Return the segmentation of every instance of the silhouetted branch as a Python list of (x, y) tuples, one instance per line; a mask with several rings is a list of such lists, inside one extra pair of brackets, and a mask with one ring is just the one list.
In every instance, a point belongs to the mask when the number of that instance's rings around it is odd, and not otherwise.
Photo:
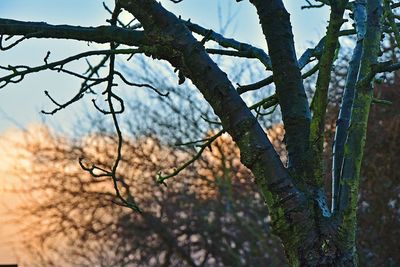
[(223, 124), (219, 121), (217, 121), (211, 120), (204, 115), (201, 115), (201, 117), (202, 119), (210, 124), (218, 125), (220, 126)]
[(231, 38), (226, 38), (220, 34), (217, 33), (211, 30), (206, 29), (197, 24), (193, 23), (189, 21), (183, 21), (185, 24), (191, 31), (204, 36), (207, 36), (209, 40), (213, 40), (223, 47), (236, 49), (240, 53), (246, 53), (247, 57), (251, 57), (259, 59), (262, 64), (267, 68), (265, 69), (271, 70), (272, 66), (271, 65), (271, 61), (269, 57), (265, 52), (265, 51), (259, 48), (252, 46), (248, 44), (237, 41)]
[[(311, 62), (313, 57), (317, 59), (319, 59), (322, 53), (322, 52), (324, 45), (324, 38), (322, 38), (319, 42), (314, 48), (310, 48), (306, 50), (298, 60), (299, 68), (302, 69), (310, 62)], [(247, 85), (240, 85), (238, 84), (237, 92), (240, 94), (251, 91), (256, 90), (257, 90), (270, 84), (274, 82), (273, 79), (273, 75), (272, 75), (268, 77), (255, 83)], [(315, 73), (318, 69), (317, 67), (313, 67), (311, 72), (311, 70), (301, 76), (304, 79)]]
[[(5, 51), (10, 49), (12, 48), (21, 42), (27, 39), (29, 37), (24, 36), (10, 44), (11, 45), (5, 46), (3, 46), (3, 35), (0, 35), (0, 49), (1, 51)], [(8, 40), (12, 38), (14, 36), (12, 35), (4, 39), (7, 40)]]
[(116, 71), (114, 71), (114, 74), (120, 77), (123, 82), (128, 85), (138, 87), (143, 87), (148, 88), (152, 90), (156, 93), (161, 96), (166, 97), (169, 95), (169, 92), (163, 93), (159, 90), (153, 86), (149, 84), (143, 83), (136, 83), (128, 81), (120, 72)]
[[(204, 140), (206, 140), (207, 141), (200, 145), (195, 146), (200, 148), (198, 152), (189, 160), (180, 166), (178, 167), (172, 172), (170, 174), (164, 175), (160, 172), (158, 173), (157, 178), (157, 183), (162, 184), (166, 186), (165, 180), (166, 180), (177, 175), (186, 168), (197, 160), (199, 159), (203, 152), (207, 147), (210, 147), (213, 142), (225, 132), (224, 128), (211, 137)], [(195, 141), (191, 143), (197, 143), (202, 141)]]
[(351, 113), (351, 121), (347, 138), (345, 144), (342, 172), (339, 184), (338, 209), (342, 226), (341, 233), (344, 237), (343, 242), (343, 246), (347, 247), (351, 244), (352, 247), (355, 243), (357, 201), (359, 197), (360, 170), (364, 149), (368, 119), (373, 93), (372, 78), (373, 68), (377, 61), (380, 51), (382, 6), (380, 1), (366, 0), (367, 13), (366, 30), (363, 42), (363, 51), (361, 57), (359, 72), (357, 78), (356, 91)]
[(250, 110), (254, 110), (260, 107), (267, 109), (271, 107), (276, 105), (279, 102), (278, 97), (276, 94), (274, 94), (270, 96), (266, 98), (265, 98), (257, 103), (254, 104), (249, 107)]
[(322, 3), (318, 4), (313, 4), (308, 0), (306, 0), (306, 1), (308, 5), (302, 6), (301, 5), (301, 9), (305, 9), (318, 8), (322, 7), (326, 4)]
[[(105, 81), (105, 78), (94, 79), (94, 78), (84, 76), (64, 69), (64, 65), (70, 62), (84, 58), (90, 56), (103, 55), (120, 54), (124, 54), (141, 53), (141, 50), (137, 49), (121, 49), (117, 50), (100, 50), (90, 51), (78, 54), (61, 60), (35, 67), (31, 67), (22, 65), (12, 66), (0, 66), (0, 68), (4, 70), (10, 71), (13, 73), (0, 78), (1, 88), (5, 87), (8, 83), (18, 83), (24, 79), (25, 75), (49, 69), (50, 70), (61, 71), (75, 76), (83, 79), (86, 81)], [(17, 78), (16, 81), (12, 79)]]
[(45, 38), (68, 39), (101, 43), (107, 43), (111, 41), (131, 46), (140, 46), (143, 42), (143, 32), (135, 30), (127, 29), (114, 26), (83, 27), (79, 26), (63, 25), (53, 25), (42, 22), (26, 22), (8, 19), (0, 19), (0, 35), (22, 35), (28, 37), (24, 39), (33, 38)]
[(315, 87), (315, 92), (310, 107), (312, 113), (313, 113), (310, 130), (311, 155), (315, 168), (313, 177), (307, 177), (308, 183), (320, 188), (324, 186), (323, 164), (322, 164), (325, 135), (325, 121), (328, 102), (328, 93), (332, 72), (332, 67), (338, 55), (340, 47), (339, 40), (341, 27), (345, 21), (343, 18), (348, 0), (338, 0), (331, 3), (331, 8), (329, 21), (323, 47), (322, 53), (319, 62), (319, 70)]

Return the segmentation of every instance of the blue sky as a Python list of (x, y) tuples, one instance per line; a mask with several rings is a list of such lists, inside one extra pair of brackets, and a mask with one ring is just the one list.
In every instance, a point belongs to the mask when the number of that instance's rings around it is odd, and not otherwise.
[[(0, 132), (18, 123), (22, 125), (41, 120), (40, 109), (49, 109), (53, 107), (42, 91), (48, 90), (59, 100), (66, 100), (78, 90), (81, 81), (51, 72), (45, 72), (28, 76), (22, 83), (8, 86), (0, 90)], [(106, 23), (108, 15), (102, 6), (102, 1), (94, 0), (34, 0), (0, 0), (0, 17), (29, 21), (44, 21), (54, 24), (67, 24), (87, 26), (94, 26)], [(178, 4), (174, 4), (167, 0), (161, 2), (170, 10), (186, 19), (191, 18), (191, 20), (213, 30), (219, 30), (218, 10), (221, 10), (223, 20), (226, 19), (229, 7), (236, 16), (227, 32), (227, 36), (264, 48), (266, 44), (257, 20), (255, 9), (246, 1), (238, 2), (231, 0), (185, 0)], [(99, 48), (99, 45), (94, 44), (89, 47), (83, 42), (56, 40), (37, 40), (33, 39), (24, 42), (11, 50), (0, 53), (0, 64), (4, 65), (13, 64), (25, 64), (33, 66), (41, 64), (47, 51), (51, 51), (51, 59), (55, 60), (84, 51)], [(303, 51), (310, 42), (316, 43), (325, 31), (325, 27), (328, 16), (328, 9), (300, 11), (300, 7), (305, 1), (286, 0), (285, 3), (291, 17), (296, 44), (299, 53)], [(89, 101), (84, 101), (47, 119), (50, 122), (71, 126), (84, 109), (91, 109)], [(112, 6), (113, 0), (106, 0), (107, 5)]]

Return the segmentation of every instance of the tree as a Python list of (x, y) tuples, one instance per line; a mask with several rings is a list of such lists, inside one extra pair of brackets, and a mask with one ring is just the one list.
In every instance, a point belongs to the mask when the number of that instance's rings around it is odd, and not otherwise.
[(96, 135), (92, 134), (82, 139), (71, 139), (50, 132), (48, 128), (34, 127), (23, 134), (26, 138), (19, 138), (17, 145), (21, 154), (15, 171), (22, 181), (21, 186), (26, 194), (23, 202), (16, 211), (15, 221), (25, 220), (20, 236), (24, 242), (23, 249), (33, 255), (25, 260), (31, 266), (87, 266), (256, 266), (264, 264), (271, 266), (284, 266), (285, 262), (279, 242), (270, 232), (264, 203), (253, 182), (249, 172), (237, 159), (238, 152), (227, 135), (212, 144), (212, 150), (207, 150), (198, 161), (182, 173), (173, 186), (167, 188), (156, 186), (153, 177), (158, 168), (172, 166), (189, 159), (191, 155), (187, 152), (168, 147), (155, 137), (150, 136), (124, 142), (123, 160), (119, 169), (119, 174), (133, 191), (146, 210), (140, 214), (121, 207), (108, 204), (116, 199), (112, 187), (107, 178), (95, 178), (81, 171), (75, 159), (83, 154), (91, 156), (98, 166), (107, 166), (111, 147), (119, 141), (115, 137), (100, 132)]
[[(391, 103), (389, 102), (372, 106), (367, 133), (367, 141), (365, 151), (366, 157), (362, 164), (360, 189), (358, 209), (358, 227), (357, 232), (358, 238), (357, 245), (359, 253), (360, 266), (380, 266), (384, 265), (395, 266), (399, 261), (393, 241), (399, 235), (398, 228), (399, 221), (397, 204), (399, 200), (398, 190), (399, 186), (399, 174), (395, 164), (398, 156), (398, 148), (396, 141), (399, 113), (397, 92), (398, 82), (397, 73), (390, 73), (385, 79), (385, 83), (376, 85), (374, 89), (374, 95), (384, 99), (391, 99)], [(332, 145), (336, 121), (335, 115), (339, 107), (341, 96), (344, 90), (344, 80), (346, 72), (346, 64), (348, 55), (344, 54), (344, 59), (339, 58), (335, 65), (334, 76), (331, 83), (335, 91), (331, 91), (328, 107), (328, 114), (326, 125), (326, 150), (329, 151)], [(382, 48), (385, 52), (384, 57), (396, 59), (397, 50), (395, 45)], [(333, 159), (326, 153), (325, 165), (329, 168)]]
[[(104, 189), (109, 187), (107, 179), (100, 180), (81, 173), (76, 158), (85, 153), (99, 165), (106, 166), (105, 160), (112, 157), (109, 147), (118, 140), (103, 131), (108, 128), (101, 119), (90, 118), (80, 125), (92, 125), (89, 136), (86, 129), (79, 130), (86, 137), (76, 138), (82, 134), (75, 132), (71, 137), (50, 132), (50, 129), (35, 126), (17, 138), (16, 149), (19, 153), (16, 173), (21, 179), (21, 184), (27, 194), (22, 205), (14, 210), (17, 214), (16, 221), (24, 221), (23, 239), (25, 246), (33, 256), (25, 261), (32, 267), (37, 262), (39, 266), (91, 266), (160, 265), (169, 261), (170, 266), (188, 265), (187, 260), (214, 266), (232, 266), (236, 265), (257, 266), (264, 264), (271, 266), (283, 266), (279, 245), (268, 230), (264, 205), (249, 174), (237, 160), (238, 151), (226, 136), (212, 144), (212, 150), (206, 150), (196, 162), (178, 176), (173, 186), (160, 191), (154, 186), (152, 176), (158, 168), (178, 165), (191, 157), (190, 153), (179, 146), (168, 147), (156, 139), (156, 132), (171, 131), (170, 141), (186, 133), (174, 128), (175, 122), (165, 123), (167, 117), (180, 118), (175, 105), (164, 101), (155, 105), (143, 106), (147, 113), (153, 113), (154, 106), (163, 111), (158, 115), (148, 119), (150, 129), (141, 129), (149, 133), (124, 143), (124, 164), (134, 170), (135, 176), (124, 167), (118, 170), (147, 208), (146, 212), (163, 223), (153, 228), (144, 221), (138, 213), (127, 215), (124, 209), (106, 204), (113, 200), (112, 187), (106, 197)], [(394, 103), (390, 106), (375, 106), (372, 116), (379, 116), (379, 123), (368, 129), (368, 142), (366, 149), (369, 156), (361, 177), (366, 177), (360, 188), (362, 192), (359, 207), (359, 258), (362, 266), (395, 265), (398, 261), (394, 241), (398, 235), (396, 214), (398, 184), (395, 165), (398, 146), (394, 145), (380, 147), (381, 142), (395, 142), (398, 112)], [(326, 128), (327, 133), (326, 142), (330, 141), (335, 126), (332, 109), (337, 109), (337, 92), (331, 92), (329, 110), (332, 118), (328, 117)], [(268, 131), (268, 135), (276, 150), (284, 155), (281, 145), (282, 135), (281, 126), (276, 125)], [(189, 107), (185, 103), (196, 97), (187, 87), (179, 97), (180, 112), (187, 113), (183, 107)], [(396, 99), (387, 94), (396, 94), (396, 83), (375, 89), (386, 99)], [(337, 62), (334, 74), (335, 88), (343, 87), (343, 70)], [(178, 242), (165, 242), (169, 239), (157, 238), (160, 229)], [(191, 128), (192, 120), (183, 117), (184, 128)], [(175, 246), (186, 252), (187, 257), (182, 259)], [(134, 116), (128, 116), (130, 127), (140, 125), (132, 121)], [(192, 241), (192, 237), (203, 236), (204, 242)], [(102, 214), (107, 214), (107, 223), (102, 222)], [(127, 128), (128, 132), (138, 133), (138, 129)], [(82, 198), (86, 199), (84, 205), (76, 205)], [(169, 257), (165, 257), (166, 248), (171, 248)], [(167, 152), (169, 161), (163, 161)], [(149, 72), (145, 77), (154, 79)], [(171, 89), (170, 94), (179, 92)], [(326, 158), (327, 166), (331, 159)]]
[[(156, 186), (154, 175), (160, 169), (167, 170), (185, 163), (198, 151), (179, 143), (187, 136), (187, 128), (206, 138), (212, 137), (219, 129), (210, 131), (214, 126), (205, 120), (197, 121), (192, 116), (201, 116), (190, 112), (193, 102), (199, 97), (189, 88), (169, 88), (171, 99), (160, 97), (156, 103), (136, 103), (127, 106), (125, 113), (127, 121), (121, 119), (121, 126), (134, 135), (125, 136), (118, 175), (125, 182), (127, 190), (134, 192), (135, 198), (146, 209), (141, 213), (133, 213), (128, 209), (108, 204), (119, 200), (112, 194), (113, 188), (106, 177), (95, 178), (82, 172), (77, 160), (84, 155), (86, 165), (95, 164), (100, 167), (108, 166), (113, 156), (113, 148), (119, 141), (109, 130), (110, 125), (101, 118), (90, 116), (79, 123), (72, 134), (60, 134), (42, 126), (35, 126), (20, 133), (14, 142), (8, 141), (11, 150), (18, 151), (14, 172), (15, 176), (20, 178), (20, 186), (15, 189), (24, 195), (22, 204), (14, 212), (16, 224), (23, 220), (25, 224), (19, 233), (24, 245), (17, 251), (26, 251), (21, 256), (32, 254), (24, 260), (30, 266), (147, 266), (186, 266), (190, 265), (217, 266), (258, 266), (264, 264), (272, 266), (283, 266), (285, 261), (279, 241), (270, 233), (267, 210), (250, 173), (239, 161), (237, 148), (226, 134), (213, 142), (194, 163), (180, 173), (173, 185), (167, 188)], [(275, 127), (268, 131), (279, 152), (281, 127)], [(153, 70), (144, 75), (159, 87), (167, 87), (165, 82), (156, 81), (159, 70)], [(205, 119), (212, 116), (210, 109), (201, 111), (200, 106), (197, 110)], [(143, 123), (141, 117), (133, 114), (155, 114), (146, 118), (147, 125)], [(159, 133), (168, 132), (167, 136)]]
[[(116, 54), (133, 54), (142, 53), (153, 58), (168, 61), (178, 73), (179, 83), (183, 83), (186, 78), (190, 79), (208, 102), (219, 119), (224, 131), (230, 134), (240, 150), (240, 161), (253, 173), (257, 185), (268, 206), (273, 231), (282, 240), (289, 263), (294, 266), (319, 266), (324, 265), (357, 266), (356, 239), (357, 202), (360, 184), (360, 170), (364, 149), (368, 118), (371, 104), (375, 101), (373, 95), (373, 81), (377, 73), (396, 70), (399, 66), (391, 61), (378, 62), (382, 31), (393, 34), (398, 45), (399, 34), (392, 9), (397, 8), (400, 4), (385, 0), (383, 6), (381, 0), (332, 1), (318, 0), (318, 5), (308, 4), (308, 8), (329, 5), (331, 10), (326, 35), (315, 48), (307, 50), (297, 61), (289, 16), (281, 0), (262, 1), (258, 0), (249, 0), (255, 6), (268, 47), (269, 56), (261, 49), (230, 39), (191, 22), (182, 20), (166, 10), (160, 3), (152, 0), (117, 0), (109, 25), (91, 28), (0, 19), (0, 35), (22, 35), (22, 38), (2, 49), (7, 50), (27, 38), (50, 38), (71, 39), (103, 43), (110, 43), (110, 50), (90, 51), (55, 62), (49, 62), (46, 56), (44, 65), (36, 67), (20, 66), (9, 66), (1, 68), (11, 73), (0, 79), (3, 87), (10, 83), (20, 82), (27, 74), (47, 69), (67, 73), (84, 79), (81, 89), (71, 100), (61, 104), (45, 93), (56, 106), (55, 110), (47, 113), (52, 114), (79, 100), (95, 86), (105, 82), (106, 88), (103, 93), (107, 99), (108, 111), (94, 103), (99, 112), (112, 117), (118, 140), (116, 158), (108, 169), (93, 165), (87, 165), (81, 160), (81, 167), (96, 177), (110, 177), (120, 204), (142, 213), (132, 194), (128, 190), (121, 193), (124, 183), (117, 171), (121, 162), (122, 136), (117, 117), (124, 111), (124, 100), (115, 93), (115, 80), (119, 79), (131, 86), (144, 86), (163, 94), (151, 85), (129, 82), (115, 67)], [(357, 40), (352, 59), (349, 63), (345, 89), (337, 123), (333, 152), (331, 209), (328, 207), (324, 184), (325, 171), (323, 164), (325, 125), (328, 91), (333, 64), (337, 53), (339, 36), (357, 34)], [(210, 57), (210, 53), (259, 59), (273, 75), (253, 84), (235, 88), (227, 76)], [(288, 153), (287, 167), (283, 164), (257, 119), (260, 109), (272, 106), (279, 102), (285, 130), (285, 142)], [(108, 63), (109, 71), (105, 77), (93, 78), (99, 67), (90, 68), (88, 74), (82, 75), (64, 68), (68, 62), (92, 55), (105, 55), (104, 59), (99, 66)], [(255, 90), (273, 82), (277, 92), (252, 106), (248, 107), (239, 94), (251, 90)], [(318, 70), (315, 92), (310, 106), (304, 88), (303, 79)], [(140, 26), (130, 27), (118, 26), (118, 16), (123, 8), (140, 21)], [(170, 173), (158, 175), (158, 183), (163, 184), (194, 161), (195, 157)], [(351, 10), (356, 29), (341, 30), (346, 10)], [(210, 39), (231, 50), (205, 49), (205, 45)], [(300, 71), (315, 58), (319, 62), (305, 74)], [(200, 152), (204, 151), (219, 135), (203, 141)], [(204, 36), (200, 41), (194, 37), (193, 33)], [(118, 49), (123, 45), (136, 48)]]

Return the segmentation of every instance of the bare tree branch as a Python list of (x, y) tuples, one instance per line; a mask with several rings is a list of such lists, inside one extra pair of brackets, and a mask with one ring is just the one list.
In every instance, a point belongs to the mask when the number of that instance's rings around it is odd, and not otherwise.
[[(11, 66), (0, 66), (0, 68), (4, 70), (10, 71), (13, 73), (8, 75), (0, 77), (1, 88), (5, 87), (8, 83), (17, 83), (22, 81), (27, 74), (35, 73), (40, 71), (47, 70), (63, 71), (66, 64), (71, 62), (77, 60), (91, 56), (104, 55), (126, 54), (129, 55), (137, 53), (141, 53), (142, 51), (138, 49), (120, 49), (116, 50), (99, 50), (84, 52), (61, 60), (35, 67), (31, 67), (23, 65)], [(80, 75), (75, 75), (87, 81), (105, 81), (105, 78), (93, 78)]]
[(322, 158), (323, 158), (323, 148), (325, 132), (325, 121), (328, 98), (328, 91), (331, 78), (332, 66), (335, 60), (335, 56), (338, 52), (339, 47), (339, 35), (340, 29), (344, 21), (343, 17), (348, 1), (346, 0), (337, 0), (339, 1), (332, 2), (329, 22), (325, 38), (323, 52), (319, 62), (319, 69), (315, 92), (311, 105), (311, 110), (313, 114), (311, 124), (310, 139), (312, 155), (314, 170), (313, 177), (308, 177), (308, 183), (318, 187), (323, 187), (324, 182)]
[(270, 57), (266, 54), (264, 50), (255, 47), (248, 44), (237, 41), (235, 39), (227, 38), (211, 30), (206, 29), (197, 24), (193, 23), (189, 21), (185, 21), (186, 26), (193, 32), (205, 36), (207, 36), (207, 40), (212, 40), (216, 42), (223, 47), (236, 49), (240, 53), (245, 53), (249, 57), (255, 58), (259, 59), (261, 63), (263, 63), (267, 70), (271, 70), (271, 62)]
[[(294, 184), (276, 154), (262, 129), (243, 101), (239, 96), (226, 76), (211, 60), (202, 46), (186, 29), (184, 25), (171, 13), (167, 12), (159, 3), (149, 0), (139, 0), (135, 1), (121, 0), (117, 2), (135, 16), (143, 25), (145, 32), (158, 34), (158, 48), (147, 52), (157, 58), (166, 59), (175, 67), (179, 69), (186, 77), (190, 78), (213, 108), (220, 119), (224, 128), (234, 139), (241, 151), (241, 161), (252, 171), (270, 209), (273, 219), (276, 223), (275, 229), (283, 240), (297, 251), (307, 251), (314, 243), (316, 235), (312, 220), (310, 221), (311, 212), (307, 204), (305, 196)], [(280, 52), (274, 56), (284, 56), (290, 51), (288, 61), (290, 65), (282, 64), (274, 74), (279, 82), (283, 82), (287, 85), (290, 101), (278, 93), (281, 106), (290, 110), (284, 110), (284, 119), (289, 125), (290, 139), (290, 148), (293, 164), (301, 169), (305, 168), (301, 153), (307, 150), (310, 115), (307, 101), (303, 86), (300, 72), (294, 52), (293, 41), (286, 44), (292, 48), (288, 50), (282, 48), (281, 36), (288, 36), (280, 34), (278, 38), (271, 33), (270, 38), (277, 38), (276, 45), (280, 44), (279, 51), (285, 51), (285, 55)], [(284, 25), (280, 28), (282, 21), (274, 21), (268, 26), (279, 30), (288, 31), (286, 20), (289, 16), (285, 16)], [(290, 225), (298, 225), (302, 232), (297, 238), (293, 238)], [(283, 68), (287, 74), (294, 72), (293, 80), (283, 76)], [(300, 149), (297, 159), (293, 153), (296, 147)], [(260, 17), (271, 17), (271, 14), (264, 14)], [(301, 141), (296, 145), (294, 141)], [(291, 218), (289, 223), (287, 217)]]
[(288, 167), (300, 172), (305, 172), (309, 159), (308, 153), (309, 147), (309, 141), (310, 123), (311, 115), (301, 76), (300, 69), (297, 60), (294, 45), (293, 36), (288, 13), (281, 0), (268, 1), (252, 0), (251, 2), (256, 7), (260, 21), (268, 46), (273, 68), (274, 81), (281, 108), (283, 120), (286, 132), (285, 136), (289, 157)]
[(341, 231), (344, 238), (342, 248), (344, 250), (351, 246), (355, 246), (357, 201), (358, 197), (360, 177), (360, 171), (365, 142), (367, 125), (369, 112), (372, 101), (373, 89), (371, 81), (374, 76), (371, 73), (376, 62), (380, 51), (381, 27), (382, 1), (367, 0), (367, 21), (366, 32), (363, 43), (364, 49), (361, 58), (360, 68), (358, 76), (354, 101), (351, 114), (351, 121), (348, 136), (345, 144), (342, 174), (340, 183), (339, 202), (338, 208), (342, 221), (342, 227)]
[(8, 19), (0, 19), (0, 35), (22, 35), (27, 37), (24, 39), (33, 38), (45, 38), (68, 39), (101, 43), (107, 43), (114, 40), (117, 43), (133, 46), (138, 46), (144, 43), (143, 32), (140, 31), (127, 29), (114, 26), (87, 27), (64, 25), (53, 25), (42, 22), (26, 22)]
[(336, 211), (338, 203), (338, 198), (343, 159), (344, 149), (344, 145), (347, 138), (348, 128), (350, 124), (351, 109), (353, 104), (356, 84), (360, 64), (361, 56), (363, 49), (363, 41), (365, 34), (366, 12), (366, 0), (362, 0), (355, 3), (354, 16), (357, 32), (357, 44), (353, 51), (353, 55), (351, 60), (349, 63), (349, 69), (347, 74), (345, 87), (337, 122), (333, 147), (332, 170), (332, 201), (331, 208), (332, 212)]

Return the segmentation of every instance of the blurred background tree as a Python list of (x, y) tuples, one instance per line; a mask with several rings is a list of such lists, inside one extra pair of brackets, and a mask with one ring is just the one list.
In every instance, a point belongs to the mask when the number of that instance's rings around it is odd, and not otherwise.
[[(83, 171), (77, 159), (82, 158), (81, 163), (85, 168), (108, 166), (112, 164), (115, 152), (112, 148), (118, 145), (118, 137), (110, 131), (111, 127), (100, 117), (88, 117), (80, 123), (73, 134), (61, 134), (46, 126), (36, 126), (21, 133), (23, 137), (15, 145), (20, 153), (14, 172), (21, 180), (21, 186), (26, 195), (22, 205), (17, 209), (15, 220), (26, 222), (23, 232), (24, 248), (32, 256), (24, 258), (29, 266), (125, 266), (258, 266), (266, 264), (270, 266), (285, 266), (286, 262), (280, 241), (269, 230), (269, 218), (265, 208), (265, 204), (248, 169), (240, 163), (239, 152), (229, 135), (224, 134), (206, 148), (198, 160), (181, 172), (167, 188), (156, 183), (156, 174), (161, 171), (169, 173), (193, 158), (201, 148), (196, 142), (184, 143), (199, 137), (206, 140), (222, 130), (219, 123), (215, 121), (210, 110), (198, 101), (199, 95), (191, 88), (182, 89), (169, 86), (167, 81), (158, 81), (156, 69), (150, 71), (141, 78), (159, 82), (158, 88), (168, 88), (169, 97), (157, 96), (146, 104), (132, 101), (121, 127), (135, 135), (124, 139), (121, 162), (117, 172), (121, 182), (120, 191), (125, 198), (132, 196), (145, 208), (140, 214), (110, 202), (120, 203), (108, 177), (95, 177)], [(283, 134), (282, 127), (273, 123), (276, 116), (261, 118), (268, 127), (271, 139), (285, 161), (285, 153), (282, 142)], [(138, 114), (147, 114), (146, 118)]]
[[(77, 126), (80, 132), (74, 134), (75, 138), (57, 133), (47, 126), (34, 127), (23, 134), (24, 140), (17, 144), (21, 162), (15, 170), (27, 195), (15, 218), (25, 220), (24, 245), (33, 256), (28, 259), (30, 267), (34, 262), (39, 266), (57, 266), (65, 264), (69, 266), (260, 266), (266, 263), (270, 266), (283, 266), (287, 264), (280, 242), (269, 230), (269, 222), (263, 201), (252, 180), (250, 172), (240, 163), (237, 149), (228, 135), (223, 135), (207, 149), (196, 162), (180, 173), (171, 186), (165, 187), (156, 185), (155, 174), (161, 170), (168, 172), (190, 160), (198, 151), (196, 143), (184, 146), (183, 141), (188, 135), (210, 137), (220, 129), (210, 118), (209, 110), (200, 107), (190, 110), (197, 96), (192, 90), (180, 90), (169, 87), (171, 98), (157, 97), (151, 105), (134, 103), (123, 126), (131, 128), (125, 132), (140, 132), (140, 137), (125, 139), (122, 160), (119, 173), (127, 187), (122, 190), (132, 190), (137, 199), (146, 209), (141, 215), (109, 202), (119, 202), (106, 176), (97, 178), (82, 172), (77, 159), (83, 156), (92, 162), (81, 162), (86, 165), (108, 166), (113, 156), (111, 151), (118, 141), (103, 120), (90, 116), (79, 125), (91, 125), (87, 130)], [(400, 117), (398, 95), (399, 80), (395, 76), (387, 79), (385, 83), (377, 87), (376, 92), (381, 98), (396, 100), (390, 105), (373, 105), (370, 121), (378, 121), (369, 128), (361, 190), (359, 210), (359, 241), (360, 265), (365, 266), (397, 265), (400, 261), (396, 248), (396, 241), (400, 236), (399, 198), (400, 194), (399, 172), (395, 165), (399, 160), (399, 129)], [(336, 71), (331, 83), (330, 114), (336, 114), (345, 72), (340, 63), (348, 56), (344, 53), (336, 65)], [(265, 123), (269, 137), (285, 162), (286, 153), (283, 143), (283, 130), (276, 116), (271, 116)], [(327, 120), (327, 133), (325, 149), (330, 149), (335, 123), (333, 115), (331, 120)], [(147, 124), (134, 114), (148, 114)], [(155, 79), (149, 71), (145, 79)], [(328, 169), (331, 161), (328, 157), (325, 163)], [(326, 186), (331, 186), (328, 176)]]

